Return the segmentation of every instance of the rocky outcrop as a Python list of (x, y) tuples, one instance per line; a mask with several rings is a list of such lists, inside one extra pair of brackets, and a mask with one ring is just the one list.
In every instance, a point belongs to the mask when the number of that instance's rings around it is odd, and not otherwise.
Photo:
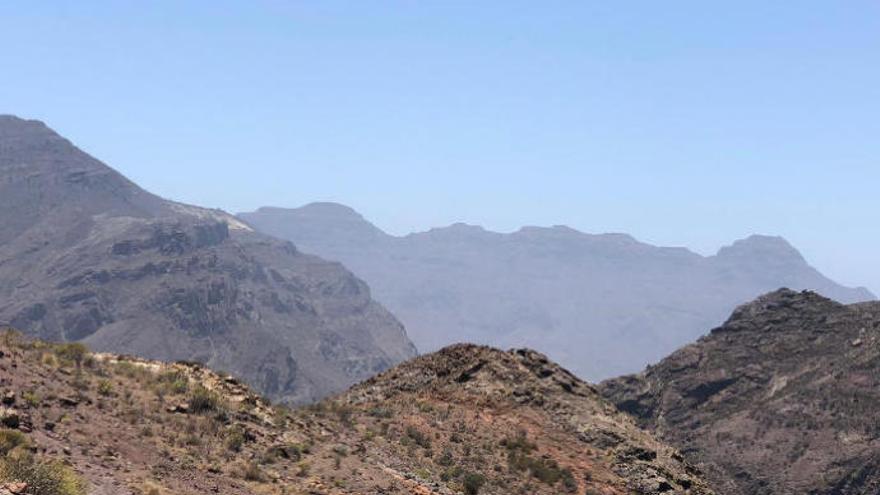
[(684, 347), (642, 373), (604, 382), (599, 386), (603, 395), (664, 440), (682, 449), (686, 456), (704, 469), (718, 492), (735, 495), (770, 494), (778, 495), (815, 494), (866, 495), (878, 492), (880, 434), (875, 413), (880, 403), (880, 303), (844, 305), (810, 292), (778, 290), (736, 309), (726, 323), (691, 345)]
[(367, 285), (338, 264), (300, 253), (292, 244), (250, 231), (249, 227), (225, 213), (167, 201), (150, 194), (81, 151), (41, 123), (0, 116), (0, 319), (29, 333), (52, 341), (82, 341), (99, 350), (135, 354), (154, 359), (200, 361), (235, 374), (274, 399), (299, 403), (321, 398), (416, 354), (400, 323), (372, 299)]
[[(359, 409), (384, 408), (400, 421), (417, 423), (421, 434), (435, 439), (432, 449), (447, 450), (458, 455), (469, 450), (455, 443), (458, 436), (465, 445), (473, 442), (484, 443), (482, 462), (470, 460), (465, 453), (461, 458), (468, 468), (481, 472), (504, 489), (502, 493), (632, 493), (649, 494), (672, 493), (710, 493), (696, 468), (683, 460), (681, 453), (662, 444), (635, 426), (630, 419), (616, 410), (599, 396), (596, 389), (535, 350), (522, 349), (507, 351), (461, 343), (407, 362), (354, 387), (340, 398), (343, 404)], [(496, 464), (506, 464), (513, 474), (521, 469), (536, 478), (532, 487), (501, 472), (489, 473), (479, 466)], [(543, 469), (556, 473), (564, 482), (541, 487)]]

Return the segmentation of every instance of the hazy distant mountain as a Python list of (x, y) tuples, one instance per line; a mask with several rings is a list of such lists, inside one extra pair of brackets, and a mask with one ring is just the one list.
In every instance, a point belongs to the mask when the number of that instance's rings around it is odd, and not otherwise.
[(598, 389), (621, 409), (634, 415), (640, 424), (681, 450), (687, 458), (700, 466), (717, 492), (729, 495), (802, 495), (806, 494), (875, 495), (880, 492), (880, 423), (877, 416), (880, 400), (880, 302), (842, 305), (812, 293), (778, 290), (738, 308), (725, 324), (640, 373), (603, 382)]
[(343, 388), (416, 354), (399, 322), (371, 298), (368, 287), (338, 264), (300, 253), (292, 244), (257, 233), (227, 213), (166, 201), (147, 192), (83, 152), (39, 122), (0, 115), (0, 320), (46, 339), (84, 341), (95, 349), (136, 354), (163, 360), (198, 360), (239, 375), (269, 396), (294, 401), (309, 400)]
[(783, 286), (817, 291), (844, 303), (872, 299), (870, 291), (839, 286), (811, 267), (796, 250), (780, 237), (753, 236), (720, 250), (716, 256), (704, 257), (682, 248), (654, 247), (622, 234), (589, 235), (563, 226), (548, 228), (527, 227), (509, 235), (462, 224), (401, 237), (387, 235), (347, 206), (318, 202), (298, 209), (265, 208), (238, 216), (260, 231), (291, 240), (304, 251), (341, 261), (370, 284), (376, 297), (401, 319), (420, 351), (432, 351), (452, 342), (467, 341), (506, 347), (528, 346), (539, 349), (586, 378), (597, 380), (641, 369), (720, 323), (734, 307), (766, 292)]

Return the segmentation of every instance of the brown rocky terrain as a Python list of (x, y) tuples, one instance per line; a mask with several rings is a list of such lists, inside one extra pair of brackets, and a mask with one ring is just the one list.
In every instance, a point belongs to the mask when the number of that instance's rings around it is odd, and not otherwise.
[(41, 123), (0, 115), (0, 320), (32, 335), (52, 341), (81, 341), (98, 350), (139, 355), (151, 359), (200, 361), (238, 376), (269, 397), (294, 403), (308, 402), (341, 390), (416, 354), (399, 321), (371, 298), (369, 287), (339, 264), (301, 253), (293, 244), (253, 232), (246, 224), (223, 212), (172, 202), (151, 194), (85, 153)]
[(880, 492), (880, 337), (880, 303), (843, 305), (813, 293), (779, 290), (738, 308), (726, 323), (692, 345), (686, 346), (642, 373), (607, 381), (599, 385), (603, 395), (662, 439), (682, 449), (686, 457), (701, 466), (718, 493), (737, 495), (776, 495), (815, 494), (866, 495)]
[(527, 350), (504, 352), (484, 347), (459, 345), (404, 363), (340, 395), (300, 410), (270, 405), (236, 380), (195, 364), (155, 362), (106, 354), (89, 354), (78, 344), (45, 344), (11, 332), (0, 335), (0, 393), (3, 403), (0, 437), (0, 481), (4, 484), (29, 481), (34, 475), (10, 475), (9, 465), (20, 466), (22, 459), (39, 466), (52, 466), (67, 477), (63, 490), (41, 491), (33, 486), (25, 492), (34, 495), (120, 494), (443, 494), (711, 494), (695, 469), (675, 450), (659, 442), (598, 396), (596, 391), (541, 355)]

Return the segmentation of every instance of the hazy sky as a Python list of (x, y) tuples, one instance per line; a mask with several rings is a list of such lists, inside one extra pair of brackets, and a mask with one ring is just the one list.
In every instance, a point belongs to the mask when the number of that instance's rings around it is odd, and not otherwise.
[(506, 232), (522, 225), (566, 224), (588, 232), (625, 231), (654, 244), (687, 246), (704, 254), (753, 232), (785, 235), (817, 267), (843, 283), (865, 285), (880, 293), (878, 206), (880, 202), (880, 4), (876, 0), (816, 1), (456, 1), (90, 2), (14, 1), (0, 2), (0, 112), (40, 119), (151, 191), (170, 198), (235, 211), (266, 205), (293, 206), (316, 200), (336, 200), (353, 206), (384, 229), (397, 234), (463, 220)]

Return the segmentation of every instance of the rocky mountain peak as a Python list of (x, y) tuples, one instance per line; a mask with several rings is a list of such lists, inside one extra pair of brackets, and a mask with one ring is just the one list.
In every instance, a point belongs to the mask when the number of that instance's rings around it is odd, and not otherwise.
[(721, 259), (760, 260), (765, 261), (772, 260), (807, 264), (801, 253), (782, 237), (778, 236), (752, 235), (747, 238), (735, 241), (732, 245), (721, 248), (716, 256)]
[(772, 328), (771, 324), (786, 318), (793, 318), (802, 319), (806, 318), (819, 319), (832, 312), (844, 308), (844, 305), (822, 296), (812, 291), (795, 291), (785, 288), (758, 297), (753, 301), (737, 307), (725, 324), (713, 331), (739, 331), (749, 329), (760, 329)]
[(880, 438), (874, 413), (880, 406), (880, 376), (876, 372), (880, 357), (880, 303), (840, 304), (810, 291), (776, 290), (736, 309), (725, 324), (640, 373), (603, 382), (599, 388), (603, 395), (667, 441), (687, 452), (691, 459), (700, 463), (718, 492), (732, 495), (830, 493), (853, 495), (875, 494), (880, 487), (880, 458), (875, 454)]

